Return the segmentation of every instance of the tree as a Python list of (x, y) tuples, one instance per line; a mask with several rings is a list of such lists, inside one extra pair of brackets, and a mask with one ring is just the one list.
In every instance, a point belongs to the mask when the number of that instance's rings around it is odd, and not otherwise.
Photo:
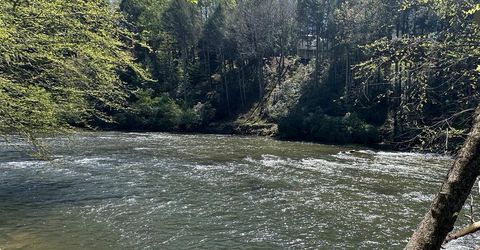
[(394, 32), (391, 38), (382, 38), (364, 47), (365, 59), (355, 66), (356, 83), (354, 87), (357, 97), (357, 105), (370, 107), (376, 103), (385, 103), (388, 108), (388, 118), (384, 127), (392, 143), (408, 148), (414, 145), (420, 145), (424, 148), (443, 150), (448, 137), (460, 138), (471, 124), (471, 115), (480, 97), (476, 90), (479, 86), (476, 69), (478, 48), (473, 40), (478, 34), (478, 29), (470, 22), (466, 22), (465, 9), (472, 5), (471, 1), (465, 1), (461, 4), (456, 1), (449, 2), (429, 1), (404, 1), (399, 16), (406, 20), (411, 24), (394, 25)]
[[(480, 173), (480, 106), (477, 106), (474, 122), (467, 139), (460, 150), (439, 192), (434, 199), (430, 208), (417, 229), (412, 236), (406, 248), (409, 249), (439, 249), (443, 243), (448, 234), (453, 228), (459, 213)], [(449, 23), (454, 33), (448, 34), (449, 40), (443, 42), (449, 49), (449, 55), (455, 53), (454, 59), (447, 55), (443, 59), (451, 67), (460, 64), (465, 60), (469, 60), (471, 56), (478, 58), (480, 53), (477, 43), (480, 38), (480, 30), (479, 26), (470, 21), (466, 22), (463, 21), (472, 19), (470, 15), (478, 11), (480, 5), (465, 1), (463, 7), (468, 6), (474, 10), (465, 10), (454, 3), (448, 3), (448, 7), (443, 3), (434, 1), (432, 4), (440, 14), (449, 19)], [(478, 60), (473, 62), (475, 66), (469, 67), (462, 65), (461, 70), (462, 75), (470, 75), (472, 80), (478, 84), (479, 74), (478, 69), (474, 67), (479, 64)], [(454, 47), (465, 47), (469, 49), (454, 49)], [(451, 72), (450, 75), (457, 76), (456, 73)], [(453, 6), (458, 8), (450, 8)]]
[(106, 1), (101, 0), (91, 1), (77, 1), (43, 0), (23, 1), (5, 0), (0, 3), (0, 134), (21, 134), (29, 137), (36, 133), (67, 128), (71, 125), (87, 126), (93, 119), (109, 121), (108, 111), (122, 108), (125, 102), (126, 90), (120, 76), (122, 72), (136, 72), (140, 75), (144, 73), (134, 62), (134, 57), (129, 53), (129, 48), (134, 42), (133, 35), (119, 25), (123, 20), (120, 14)]
[(456, 219), (480, 173), (480, 107), (477, 109), (475, 121), (468, 138), (462, 147), (439, 192), (433, 201), (431, 206), (417, 229), (412, 236), (406, 248), (407, 249), (440, 249), (449, 232), (453, 229)]

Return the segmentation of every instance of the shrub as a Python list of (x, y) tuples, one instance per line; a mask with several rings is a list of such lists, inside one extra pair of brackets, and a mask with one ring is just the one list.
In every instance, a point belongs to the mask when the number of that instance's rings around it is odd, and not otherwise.
[(174, 100), (165, 94), (158, 96), (154, 96), (152, 90), (149, 89), (145, 90), (143, 89), (136, 92), (135, 95), (136, 100), (131, 105), (131, 107), (127, 113), (119, 114), (115, 116), (120, 128), (124, 129), (162, 131), (170, 131), (176, 129), (180, 123), (183, 114), (182, 110)]
[(344, 116), (330, 116), (325, 114), (318, 110), (317, 112), (309, 113), (305, 115), (300, 112), (292, 113), (287, 117), (280, 120), (279, 127), (279, 135), (288, 139), (297, 139), (339, 144), (352, 143), (371, 144), (379, 142), (379, 137), (377, 129), (360, 118), (355, 114), (348, 113)]

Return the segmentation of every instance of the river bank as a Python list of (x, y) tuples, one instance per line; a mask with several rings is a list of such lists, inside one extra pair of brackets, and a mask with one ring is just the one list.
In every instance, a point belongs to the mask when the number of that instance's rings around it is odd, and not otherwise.
[[(328, 142), (316, 140), (312, 138), (287, 138), (279, 132), (279, 126), (277, 123), (267, 122), (261, 120), (257, 121), (250, 121), (243, 119), (237, 119), (235, 120), (219, 121), (210, 123), (209, 125), (187, 129), (156, 130), (142, 130), (120, 129), (109, 127), (100, 128), (100, 130), (111, 131), (134, 132), (167, 132), (185, 134), (210, 134), (229, 135), (256, 136), (267, 137), (282, 141), (283, 140), (287, 141), (308, 142), (320, 144), (339, 145), (355, 145), (362, 146), (378, 150), (405, 152), (413, 152), (434, 153), (451, 155), (456, 151), (454, 150), (447, 151), (437, 148), (422, 148), (418, 145), (413, 144), (409, 147), (392, 143), (386, 140), (381, 139), (373, 143), (372, 142), (368, 143), (329, 141)], [(456, 144), (460, 145), (461, 141), (457, 141)]]

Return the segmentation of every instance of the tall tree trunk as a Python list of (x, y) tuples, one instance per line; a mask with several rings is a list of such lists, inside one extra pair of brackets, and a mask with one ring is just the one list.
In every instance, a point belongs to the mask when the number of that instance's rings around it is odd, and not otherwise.
[(211, 66), (210, 49), (211, 48), (207, 48), (206, 52), (207, 62), (207, 67), (209, 87), (212, 88), (212, 80), (211, 75), (212, 77)]
[(403, 118), (402, 120), (403, 114), (403, 109), (404, 105), (403, 98), (404, 95), (402, 90), (403, 88), (403, 81), (404, 67), (404, 63), (401, 61), (398, 62), (399, 66), (398, 78), (397, 93), (397, 108), (398, 106), (397, 113), (397, 123), (396, 130), (397, 135), (402, 133), (403, 131)]
[(479, 174), (480, 164), (480, 106), (478, 106), (476, 111), (474, 124), (468, 137), (451, 168), (446, 179), (428, 211), (417, 229), (412, 236), (405, 249), (439, 249), (444, 241), (447, 235), (453, 228), (458, 215), (466, 200)]
[(319, 53), (320, 35), (320, 26), (318, 23), (316, 27), (316, 32), (315, 36), (316, 40), (315, 49), (315, 65), (314, 82), (316, 88), (319, 84), (319, 66), (320, 62)]
[(398, 112), (400, 108), (399, 105), (399, 94), (398, 90), (399, 80), (399, 63), (397, 60), (394, 65), (395, 69), (395, 74), (393, 90), (392, 97), (393, 95), (393, 115), (392, 113), (393, 121), (392, 141), (396, 141), (399, 133), (398, 132)]
[(187, 54), (188, 48), (185, 48), (183, 51), (182, 55), (183, 67), (183, 86), (184, 102), (187, 103), (188, 103), (188, 92), (187, 94), (188, 88), (188, 76), (187, 72), (188, 56)]
[(262, 100), (262, 98), (264, 94), (263, 92), (264, 88), (263, 81), (263, 56), (259, 58), (257, 62), (257, 76), (259, 91), (259, 104)]
[(242, 65), (238, 65), (238, 61), (237, 63), (238, 67), (239, 68), (237, 72), (237, 77), (236, 77), (239, 90), (241, 106), (243, 110), (243, 108), (245, 103), (243, 98), (242, 87), (242, 79), (241, 73), (243, 69), (242, 70)]
[(223, 79), (223, 83), (224, 85), (226, 98), (227, 106), (228, 117), (232, 116), (231, 115), (230, 100), (229, 92), (229, 88), (227, 78), (227, 70), (225, 62), (225, 58), (222, 50), (220, 53), (221, 57), (221, 75)]
[(241, 63), (241, 93), (243, 96), (242, 110), (243, 109), (245, 109), (247, 100), (246, 95), (246, 91), (245, 74), (245, 68), (247, 64), (246, 64), (244, 60), (242, 60)]
[(350, 103), (349, 97), (350, 91), (350, 74), (349, 70), (350, 71), (349, 49), (347, 46), (345, 49), (345, 91), (344, 95), (345, 99), (345, 102), (348, 106)]

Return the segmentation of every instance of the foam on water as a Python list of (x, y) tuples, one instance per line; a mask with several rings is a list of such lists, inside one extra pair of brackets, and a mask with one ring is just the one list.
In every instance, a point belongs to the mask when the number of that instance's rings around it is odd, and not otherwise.
[[(0, 248), (16, 243), (7, 234), (20, 231), (30, 235), (42, 244), (27, 243), (29, 249), (110, 249), (251, 248), (273, 249), (286, 248), (356, 248), (367, 249), (378, 248), (401, 249), (428, 205), (451, 161), (448, 157), (411, 153), (379, 152), (306, 143), (281, 142), (263, 138), (214, 135), (181, 135), (158, 133), (83, 133), (70, 138), (50, 138), (55, 160), (51, 162), (22, 159), (22, 155), (0, 146), (0, 153), (9, 156), (0, 159), (0, 228)], [(459, 246), (475, 244), (468, 240)]]

